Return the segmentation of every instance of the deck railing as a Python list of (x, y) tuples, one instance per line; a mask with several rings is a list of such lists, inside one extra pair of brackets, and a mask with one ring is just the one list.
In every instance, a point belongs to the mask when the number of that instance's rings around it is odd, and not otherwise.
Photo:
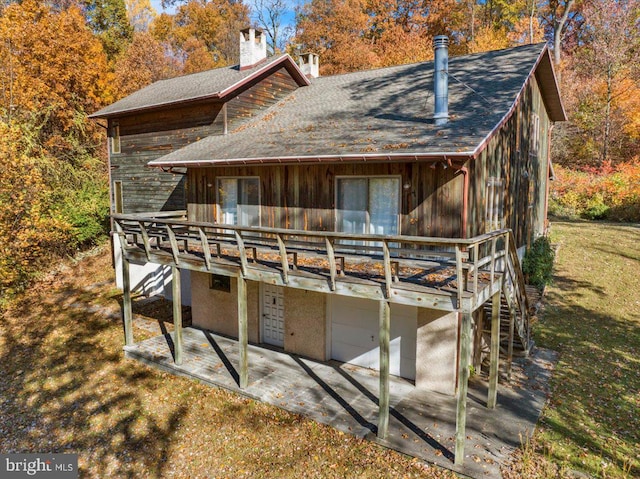
[(322, 263), (327, 270), (330, 289), (335, 290), (337, 280), (346, 274), (345, 262), (367, 264), (384, 277), (386, 295), (399, 280), (399, 271), (404, 268), (450, 267), (453, 273), (448, 286), (455, 289), (458, 297), (458, 305), (462, 305), (462, 294), (467, 293), (477, 295), (482, 283), (494, 283), (497, 274), (516, 274), (510, 267), (510, 230), (504, 229), (467, 239), (390, 235), (357, 234), (321, 231), (307, 231), (262, 227), (251, 227), (187, 221), (185, 211), (113, 215), (115, 228), (124, 248), (138, 247), (143, 249), (148, 261), (152, 261), (154, 251), (164, 250), (170, 252), (176, 266), (180, 267), (186, 252), (200, 256), (208, 270), (218, 258), (226, 255), (237, 257), (243, 276), (257, 259), (258, 254), (267, 255), (272, 262), (278, 263), (284, 285), (288, 283), (290, 272), (305, 263), (303, 258), (311, 258)]

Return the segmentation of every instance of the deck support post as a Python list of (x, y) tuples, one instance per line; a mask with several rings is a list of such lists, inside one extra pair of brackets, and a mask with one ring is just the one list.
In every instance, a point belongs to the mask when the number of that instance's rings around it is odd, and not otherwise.
[(460, 336), (459, 359), (458, 382), (457, 405), (455, 447), (455, 465), (462, 465), (464, 461), (464, 452), (466, 432), (466, 406), (468, 386), (470, 359), (470, 353), (472, 314), (465, 311), (458, 313), (461, 320)]
[(379, 390), (379, 414), (377, 434), (378, 438), (385, 439), (388, 431), (389, 415), (389, 404), (390, 400), (389, 393), (389, 376), (390, 368), (389, 364), (390, 322), (390, 302), (383, 300), (379, 302), (379, 337), (380, 359), (380, 366), (379, 379), (380, 383)]
[(132, 318), (132, 309), (131, 290), (130, 281), (129, 262), (124, 255), (124, 249), (123, 247), (122, 260), (123, 295), (123, 301), (122, 305), (123, 311), (123, 317), (125, 340), (125, 345), (130, 346), (134, 344)]
[(487, 408), (492, 409), (496, 407), (497, 399), (498, 380), (499, 372), (499, 359), (500, 337), (500, 304), (501, 294), (499, 290), (493, 295), (492, 300), (491, 336), (490, 357), (489, 385), (487, 403)]
[(174, 361), (176, 365), (181, 365), (183, 361), (182, 319), (181, 281), (181, 270), (174, 265), (172, 265), (172, 289), (173, 311), (174, 335), (173, 333), (174, 351)]
[(237, 279), (238, 321), (238, 335), (239, 357), (239, 386), (242, 390), (248, 386), (248, 331), (247, 308), (247, 291), (246, 280), (243, 275), (239, 275)]

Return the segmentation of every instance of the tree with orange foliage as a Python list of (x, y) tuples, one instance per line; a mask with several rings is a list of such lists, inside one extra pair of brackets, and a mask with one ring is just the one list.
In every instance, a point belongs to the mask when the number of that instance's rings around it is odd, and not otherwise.
[(0, 84), (0, 118), (6, 122), (14, 120), (25, 121), (40, 125), (40, 143), (58, 157), (64, 157), (73, 162), (79, 152), (87, 152), (99, 144), (96, 127), (86, 121), (86, 115), (112, 99), (106, 59), (101, 43), (87, 28), (82, 12), (76, 6), (59, 12), (54, 12), (43, 3), (35, 0), (26, 0), (22, 3), (8, 5), (0, 19), (0, 75), (4, 79)]
[(422, 61), (432, 57), (431, 38), (436, 35), (453, 33), (463, 15), (463, 5), (455, 0), (413, 0), (409, 1), (355, 0), (340, 1), (336, 0), (313, 0), (299, 10), (296, 36), (294, 42), (299, 44), (302, 49), (317, 52), (322, 56), (321, 71), (325, 74), (352, 71), (361, 69)]
[(175, 15), (163, 13), (157, 17), (150, 30), (156, 39), (171, 46), (176, 57), (181, 58), (188, 72), (195, 72), (236, 63), (239, 57), (238, 32), (249, 23), (249, 12), (247, 7), (241, 2), (226, 0), (191, 0), (179, 6)]
[(147, 32), (136, 32), (131, 43), (126, 50), (118, 59), (115, 66), (115, 97), (118, 99), (128, 95), (156, 81), (175, 76), (180, 72), (178, 63), (166, 55), (163, 45)]

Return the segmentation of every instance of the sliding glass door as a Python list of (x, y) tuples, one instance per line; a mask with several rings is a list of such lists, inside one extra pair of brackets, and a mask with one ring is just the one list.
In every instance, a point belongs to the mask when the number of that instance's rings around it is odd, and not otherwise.
[(363, 234), (395, 235), (399, 233), (400, 191), (400, 177), (338, 177), (336, 187), (336, 228), (339, 232)]

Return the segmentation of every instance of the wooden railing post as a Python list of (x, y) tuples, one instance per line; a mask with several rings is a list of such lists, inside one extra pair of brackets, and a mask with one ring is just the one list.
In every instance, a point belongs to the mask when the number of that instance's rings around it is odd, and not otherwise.
[(474, 295), (477, 295), (478, 291), (479, 267), (478, 263), (479, 257), (479, 243), (476, 243), (469, 248), (473, 250), (473, 257), (474, 261), (473, 263), (474, 267), (473, 283), (473, 291)]
[(202, 227), (198, 227), (199, 237), (200, 235), (201, 245), (205, 261), (205, 265), (208, 271), (211, 269), (211, 253), (209, 247), (207, 235)]
[(179, 249), (175, 234), (170, 224), (165, 224), (165, 226), (170, 243), (175, 265), (178, 266), (180, 265), (179, 254)]
[(150, 261), (151, 257), (150, 252), (150, 243), (148, 234), (146, 230), (145, 223), (142, 221), (138, 221), (138, 225), (139, 225), (143, 242), (143, 244), (147, 261)]
[(383, 247), (384, 275), (385, 275), (385, 292), (386, 298), (390, 298), (391, 294), (391, 288), (393, 280), (391, 264), (391, 260), (389, 247), (387, 241), (384, 239), (382, 243)]
[(330, 287), (332, 291), (336, 291), (336, 285), (337, 269), (334, 248), (332, 240), (328, 237), (325, 237), (325, 242), (327, 253), (330, 269)]
[(493, 285), (495, 278), (495, 271), (496, 253), (497, 243), (498, 237), (495, 237), (492, 239), (491, 254), (490, 278), (490, 280), (491, 285)]
[(241, 268), (242, 276), (245, 277), (247, 272), (248, 264), (245, 247), (243, 238), (238, 230), (235, 230), (234, 232), (239, 252), (239, 255), (241, 263)]
[(289, 281), (288, 276), (289, 269), (288, 258), (285, 244), (280, 234), (276, 234), (281, 260), (282, 268), (283, 282), (287, 285)]
[(385, 300), (379, 301), (379, 338), (380, 360), (379, 383), (380, 381), (379, 392), (379, 414), (377, 436), (382, 439), (386, 438), (388, 430), (389, 418), (389, 405), (390, 401), (389, 390), (389, 382), (390, 366), (389, 362), (390, 350), (390, 303)]
[(463, 275), (462, 258), (462, 254), (460, 246), (456, 244), (455, 248), (456, 260), (456, 268), (457, 284), (458, 286), (457, 291), (457, 295), (458, 303), (457, 308), (460, 309), (462, 308), (463, 292), (465, 289), (465, 280)]

